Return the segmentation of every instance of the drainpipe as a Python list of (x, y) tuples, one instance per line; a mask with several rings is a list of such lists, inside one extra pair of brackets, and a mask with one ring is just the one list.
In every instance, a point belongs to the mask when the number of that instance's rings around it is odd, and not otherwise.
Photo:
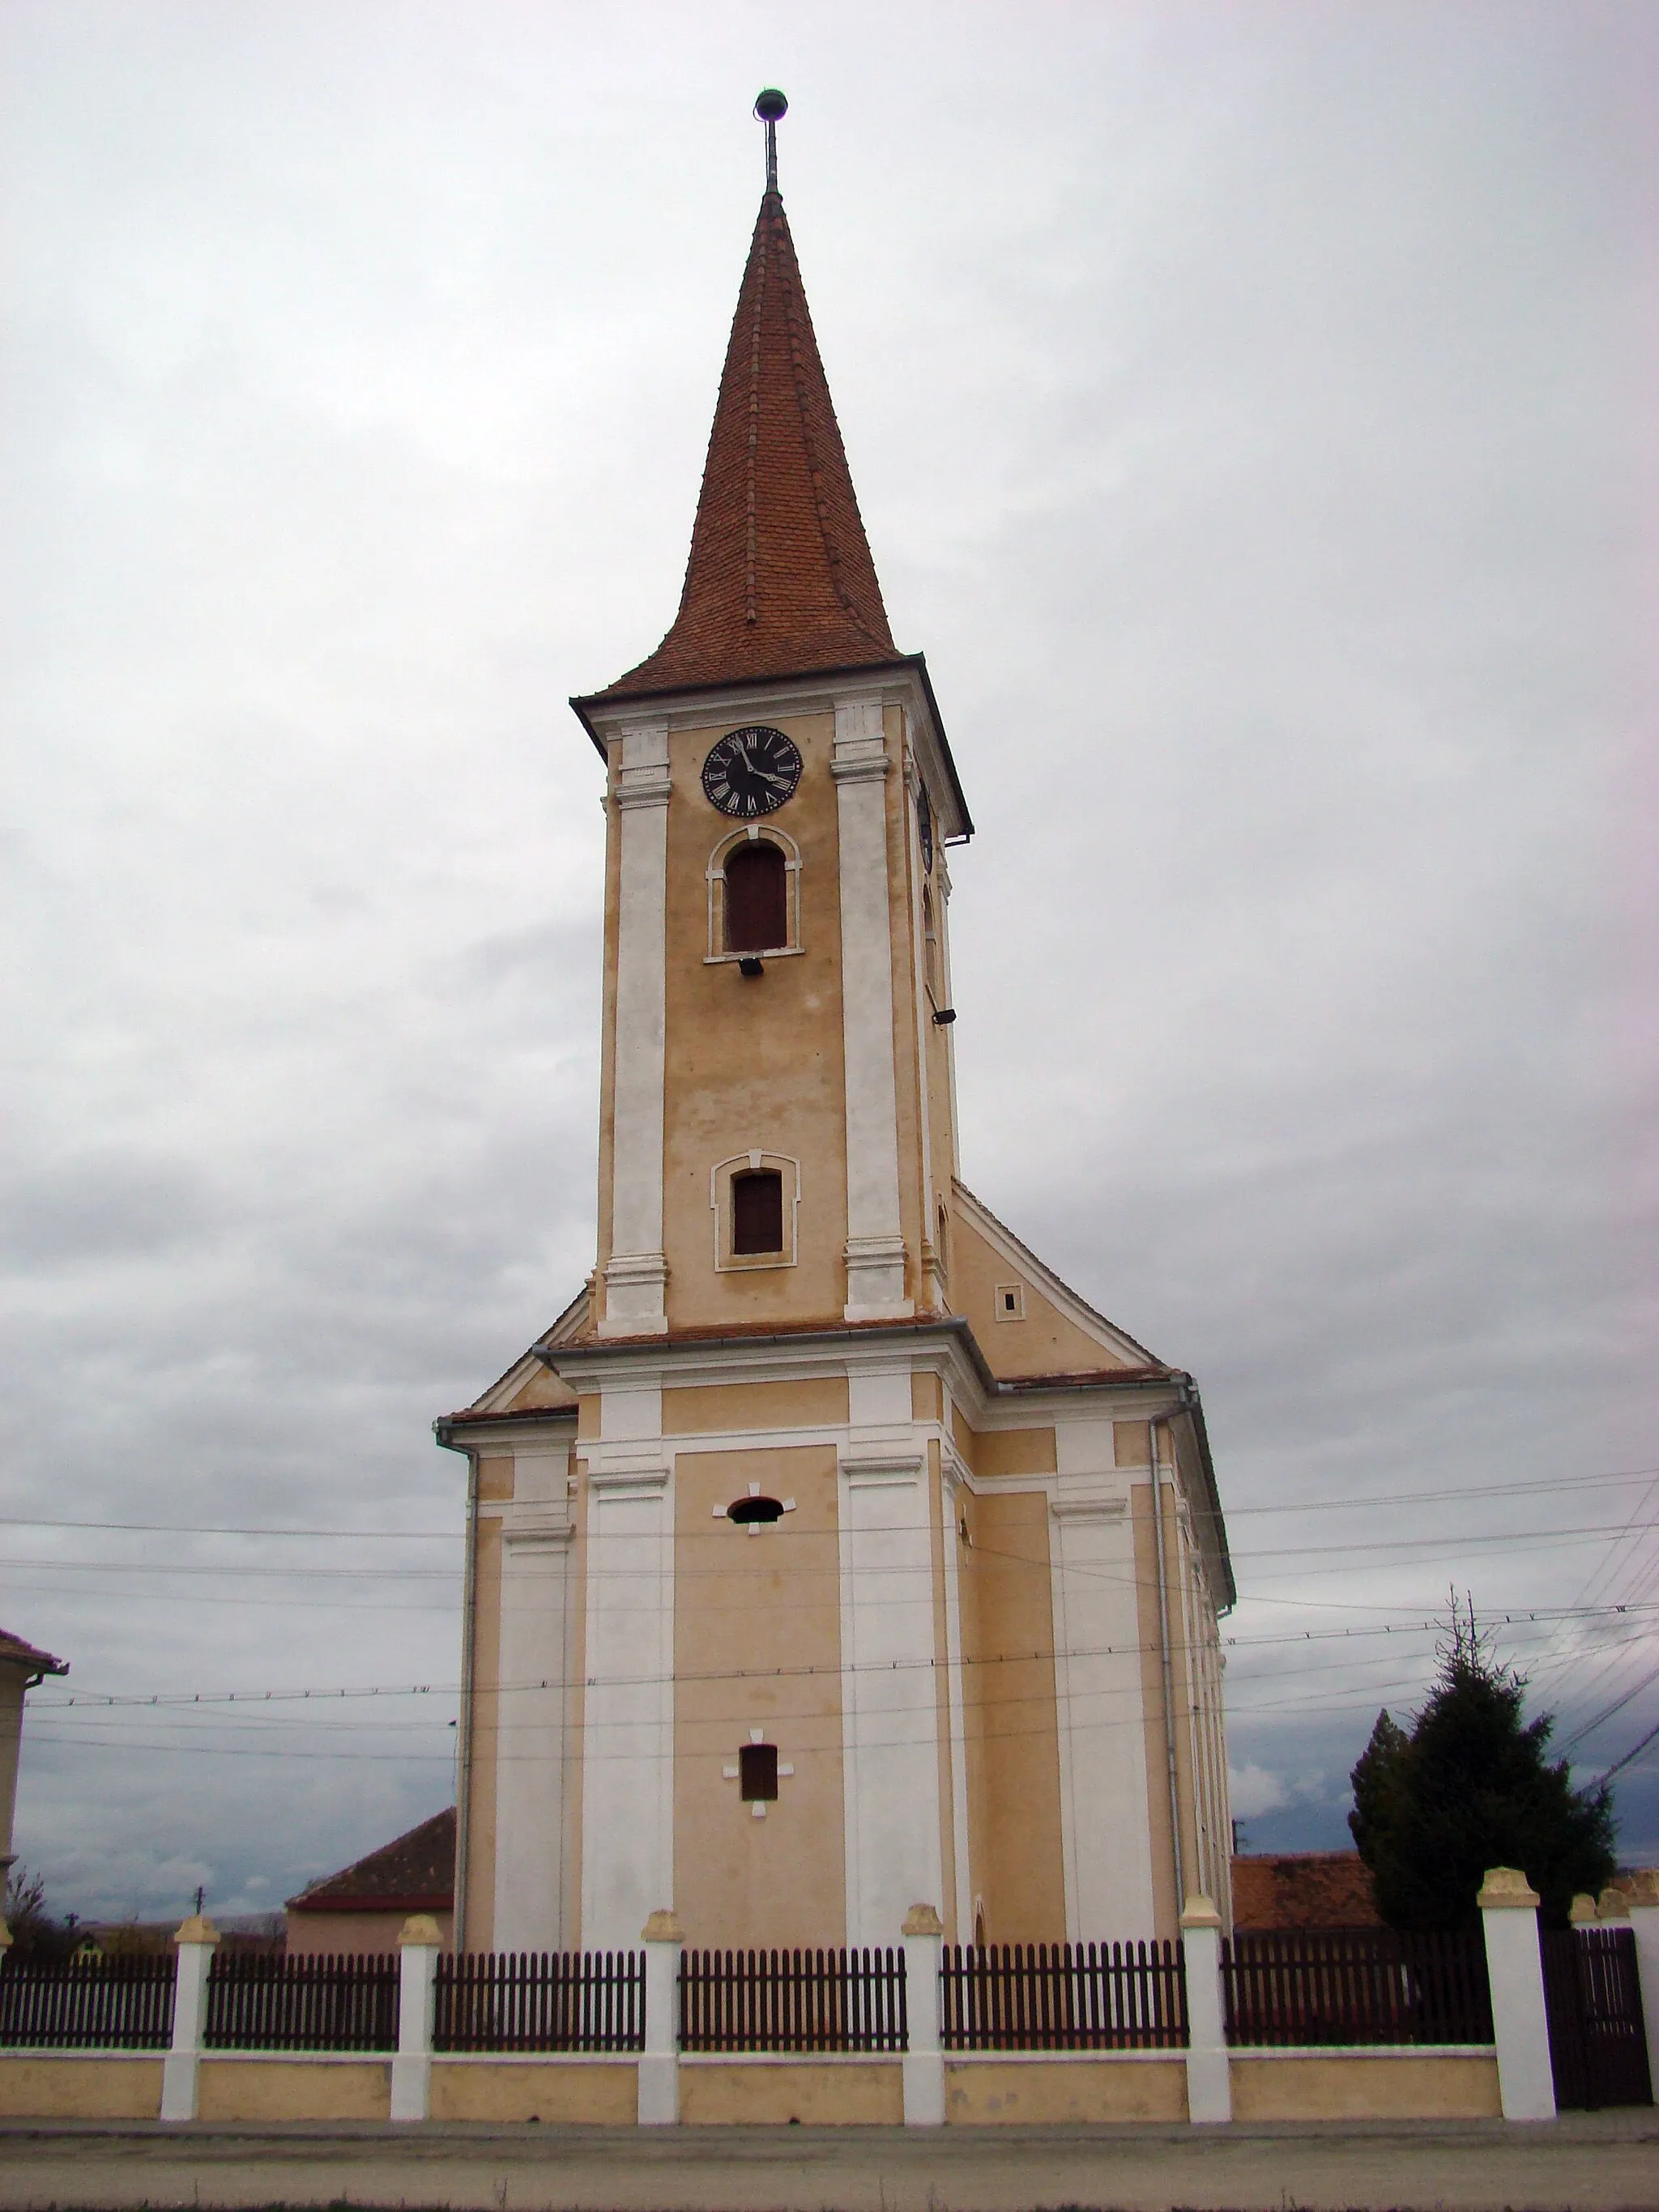
[(1185, 1906), (1185, 1887), (1178, 1784), (1164, 1530), (1159, 1458), (1158, 1431), (1161, 1415), (1149, 1418), (1149, 1448), (1157, 1573), (1157, 1587), (1164, 1718), (1176, 1917)]
[(470, 1801), (472, 1759), (472, 1707), (476, 1600), (476, 1540), (478, 1470), (477, 1455), (454, 1443), (447, 1422), (434, 1423), (435, 1438), (442, 1448), (465, 1452), (468, 1467), (463, 1599), (463, 1634), (456, 1768), (456, 1798), (457, 1817), (453, 1946), (457, 1954), (465, 1951), (466, 1907), (470, 1850)]

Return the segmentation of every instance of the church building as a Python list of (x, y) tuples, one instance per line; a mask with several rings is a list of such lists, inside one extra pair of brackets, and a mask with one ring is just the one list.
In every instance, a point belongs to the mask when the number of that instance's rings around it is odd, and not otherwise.
[(1236, 1595), (1197, 1390), (1055, 1275), (963, 1182), (957, 1153), (949, 898), (973, 825), (924, 658), (893, 643), (775, 180), (776, 94), (762, 94), (769, 173), (732, 320), (678, 613), (656, 651), (613, 683), (571, 702), (602, 769), (607, 825), (597, 1260), (586, 1285), (503, 1378), (436, 1431), (469, 1464), (455, 1943), (471, 1951), (633, 1947), (653, 1910), (672, 1909), (695, 1947), (887, 1945), (920, 1901), (959, 1943), (1174, 1937), (1185, 1895), (1228, 1901), (1229, 1820), (1218, 1618)]

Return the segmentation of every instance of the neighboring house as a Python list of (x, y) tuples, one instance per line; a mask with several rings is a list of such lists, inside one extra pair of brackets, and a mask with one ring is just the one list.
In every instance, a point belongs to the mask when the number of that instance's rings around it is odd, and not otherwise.
[(0, 1628), (0, 1896), (15, 1859), (11, 1846), (25, 1694), (47, 1675), (62, 1676), (68, 1673), (68, 1663)]
[(1239, 1933), (1279, 1929), (1332, 1930), (1381, 1927), (1383, 1923), (1376, 1906), (1371, 1875), (1356, 1851), (1331, 1851), (1316, 1853), (1237, 1856), (1232, 1859), (1233, 1924)]
[(454, 1808), (448, 1808), (340, 1871), (313, 1883), (287, 1903), (287, 1949), (289, 1955), (381, 1954), (394, 1949), (403, 1923), (411, 1914), (429, 1914), (437, 1919), (447, 1948), (452, 1942), (456, 1822)]
[[(954, 1942), (1176, 1938), (1185, 1894), (1206, 1893), (1228, 1913), (1229, 1820), (1218, 1619), (1236, 1594), (1197, 1389), (1064, 1282), (960, 1180), (949, 901), (973, 828), (923, 659), (893, 642), (777, 191), (762, 202), (725, 365), (678, 617), (649, 659), (574, 708), (603, 763), (607, 832), (597, 1267), (566, 1312), (493, 1387), (436, 1430), (469, 1463), (458, 1942), (469, 1951), (631, 1948), (653, 1911), (672, 1906), (696, 1947), (891, 1945), (916, 1904), (936, 1906)], [(1145, 1041), (1111, 1010), (1112, 974), (1145, 954), (1073, 935), (1091, 1033), (1129, 1064)], [(989, 803), (1069, 814), (1085, 802), (1047, 767), (1040, 714), (1022, 763)], [(1020, 876), (981, 888), (1012, 933), (1054, 885)], [(890, 368), (907, 343), (901, 320), (861, 332), (867, 358)], [(1107, 869), (1116, 826), (1104, 785), (1092, 834)], [(1080, 1185), (1100, 1166), (1085, 1110), (1077, 1139)], [(1009, 1092), (1008, 1157), (1032, 1142)], [(988, 1008), (976, 1049), (1003, 1050)]]

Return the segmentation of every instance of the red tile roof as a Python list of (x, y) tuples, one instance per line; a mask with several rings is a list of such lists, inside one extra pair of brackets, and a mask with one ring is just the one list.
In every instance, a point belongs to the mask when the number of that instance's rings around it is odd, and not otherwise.
[(1237, 1856), (1231, 1862), (1235, 1924), (1241, 1932), (1372, 1928), (1382, 1925), (1370, 1873), (1357, 1852)]
[(287, 1902), (289, 1909), (307, 1911), (399, 1911), (407, 1912), (449, 1911), (453, 1905), (456, 1855), (456, 1812), (452, 1806), (339, 1872), (320, 1879)]
[(11, 1632), (0, 1629), (0, 1662), (22, 1663), (37, 1677), (47, 1675), (62, 1676), (69, 1672), (68, 1663), (34, 1646)]
[(819, 671), (878, 665), (897, 659), (814, 334), (781, 196), (769, 190), (762, 200), (725, 361), (679, 611), (655, 653), (597, 696), (615, 698)]

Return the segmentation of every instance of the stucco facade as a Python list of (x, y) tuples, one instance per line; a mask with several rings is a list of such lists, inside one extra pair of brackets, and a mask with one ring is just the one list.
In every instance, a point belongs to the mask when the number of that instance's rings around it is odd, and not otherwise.
[[(973, 829), (924, 662), (892, 647), (776, 193), (768, 191), (743, 281), (679, 617), (650, 661), (575, 709), (603, 763), (607, 821), (598, 1242), (588, 1285), (507, 1375), (438, 1431), (470, 1464), (456, 1942), (501, 1949), (631, 1946), (651, 1911), (672, 1906), (694, 1947), (891, 1943), (911, 1904), (936, 1902), (953, 1942), (1174, 1937), (1184, 1893), (1227, 1898), (1229, 1840), (1218, 1618), (1234, 1592), (1196, 1389), (1056, 1278), (963, 1185), (957, 1154), (948, 865)], [(765, 942), (735, 939), (733, 855), (764, 844), (780, 894)], [(748, 817), (715, 773), (734, 732), (797, 766), (767, 777)], [(766, 1185), (763, 1241), (740, 1220), (738, 1184)]]

